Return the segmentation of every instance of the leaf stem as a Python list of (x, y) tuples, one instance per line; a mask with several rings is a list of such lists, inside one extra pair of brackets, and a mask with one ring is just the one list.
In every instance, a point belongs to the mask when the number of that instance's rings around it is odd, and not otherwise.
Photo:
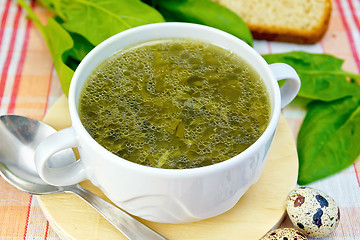
[(349, 72), (344, 71), (343, 73), (345, 73), (343, 75), (347, 76), (353, 79), (360, 80), (360, 74), (357, 74)]
[(318, 71), (320, 70), (312, 71), (306, 71), (308, 70), (303, 71), (299, 70), (299, 72), (302, 72), (307, 74), (316, 75), (337, 75), (349, 77), (355, 79), (360, 79), (360, 75), (358, 74), (353, 73), (345, 71)]
[(39, 19), (36, 15), (35, 13), (29, 5), (23, 0), (17, 0), (18, 4), (25, 9), (28, 14), (28, 17), (33, 21), (34, 21), (37, 26), (41, 31), (43, 26)]

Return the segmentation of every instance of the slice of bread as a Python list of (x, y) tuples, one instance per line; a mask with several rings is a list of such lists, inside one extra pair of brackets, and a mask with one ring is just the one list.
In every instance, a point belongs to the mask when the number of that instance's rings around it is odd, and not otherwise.
[(262, 39), (274, 41), (281, 41), (308, 44), (315, 43), (320, 40), (326, 31), (329, 23), (332, 5), (331, 0), (213, 0), (225, 6), (241, 16), (247, 24), (251, 31), (255, 39)]

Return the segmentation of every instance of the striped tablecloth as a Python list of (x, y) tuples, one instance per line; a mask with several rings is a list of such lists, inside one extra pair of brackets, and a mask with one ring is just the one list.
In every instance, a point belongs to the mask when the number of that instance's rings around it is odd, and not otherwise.
[[(17, 4), (15, 0), (0, 0), (0, 114), (16, 114), (23, 115), (38, 119), (42, 119), (47, 110), (62, 94), (57, 75), (54, 69), (53, 63), (42, 35), (30, 20), (26, 19), (26, 13)], [(327, 33), (321, 42), (313, 45), (301, 45), (262, 41), (255, 41), (255, 49), (262, 54), (284, 52), (295, 50), (301, 50), (316, 53), (327, 53), (345, 59), (344, 70), (360, 73), (360, 0), (334, 0), (330, 25)], [(30, 195), (17, 190), (0, 177), (0, 239), (59, 239), (42, 213), (35, 199)], [(334, 198), (340, 206), (341, 212), (341, 219), (340, 224), (336, 231), (328, 237), (323, 239), (360, 239), (360, 158), (354, 164), (342, 172), (323, 180), (311, 184), (310, 186), (323, 190)], [(284, 114), (296, 136), (304, 116), (305, 112), (290, 106), (284, 109)], [(44, 20), (52, 14), (36, 3), (31, 2), (33, 9)], [(291, 226), (290, 220), (285, 219), (281, 226)]]

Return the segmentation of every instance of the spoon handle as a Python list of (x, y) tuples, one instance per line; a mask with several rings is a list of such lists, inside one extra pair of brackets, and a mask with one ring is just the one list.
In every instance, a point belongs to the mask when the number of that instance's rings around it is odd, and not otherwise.
[(152, 240), (167, 240), (167, 239), (148, 227), (125, 212), (108, 202), (96, 195), (77, 184), (78, 185), (67, 186), (66, 191), (72, 192), (77, 195), (84, 200), (96, 210), (105, 218), (115, 227), (126, 236), (129, 240), (145, 240), (143, 239)]

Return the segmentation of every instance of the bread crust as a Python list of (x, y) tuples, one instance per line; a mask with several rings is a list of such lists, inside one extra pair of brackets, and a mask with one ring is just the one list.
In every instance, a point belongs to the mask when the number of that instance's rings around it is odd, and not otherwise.
[[(253, 24), (244, 18), (244, 19), (253, 35), (254, 39), (263, 40), (275, 41), (296, 43), (303, 44), (313, 44), (321, 40), (325, 33), (328, 28), (330, 20), (332, 8), (331, 0), (327, 0), (322, 12), (318, 13), (323, 15), (316, 25), (312, 26), (311, 28), (302, 30), (297, 28), (293, 28), (290, 26), (282, 26), (267, 24)], [(217, 2), (227, 7), (227, 0), (217, 0)], [(282, 21), (286, 22), (287, 18)], [(257, 0), (253, 0), (254, 2)]]

